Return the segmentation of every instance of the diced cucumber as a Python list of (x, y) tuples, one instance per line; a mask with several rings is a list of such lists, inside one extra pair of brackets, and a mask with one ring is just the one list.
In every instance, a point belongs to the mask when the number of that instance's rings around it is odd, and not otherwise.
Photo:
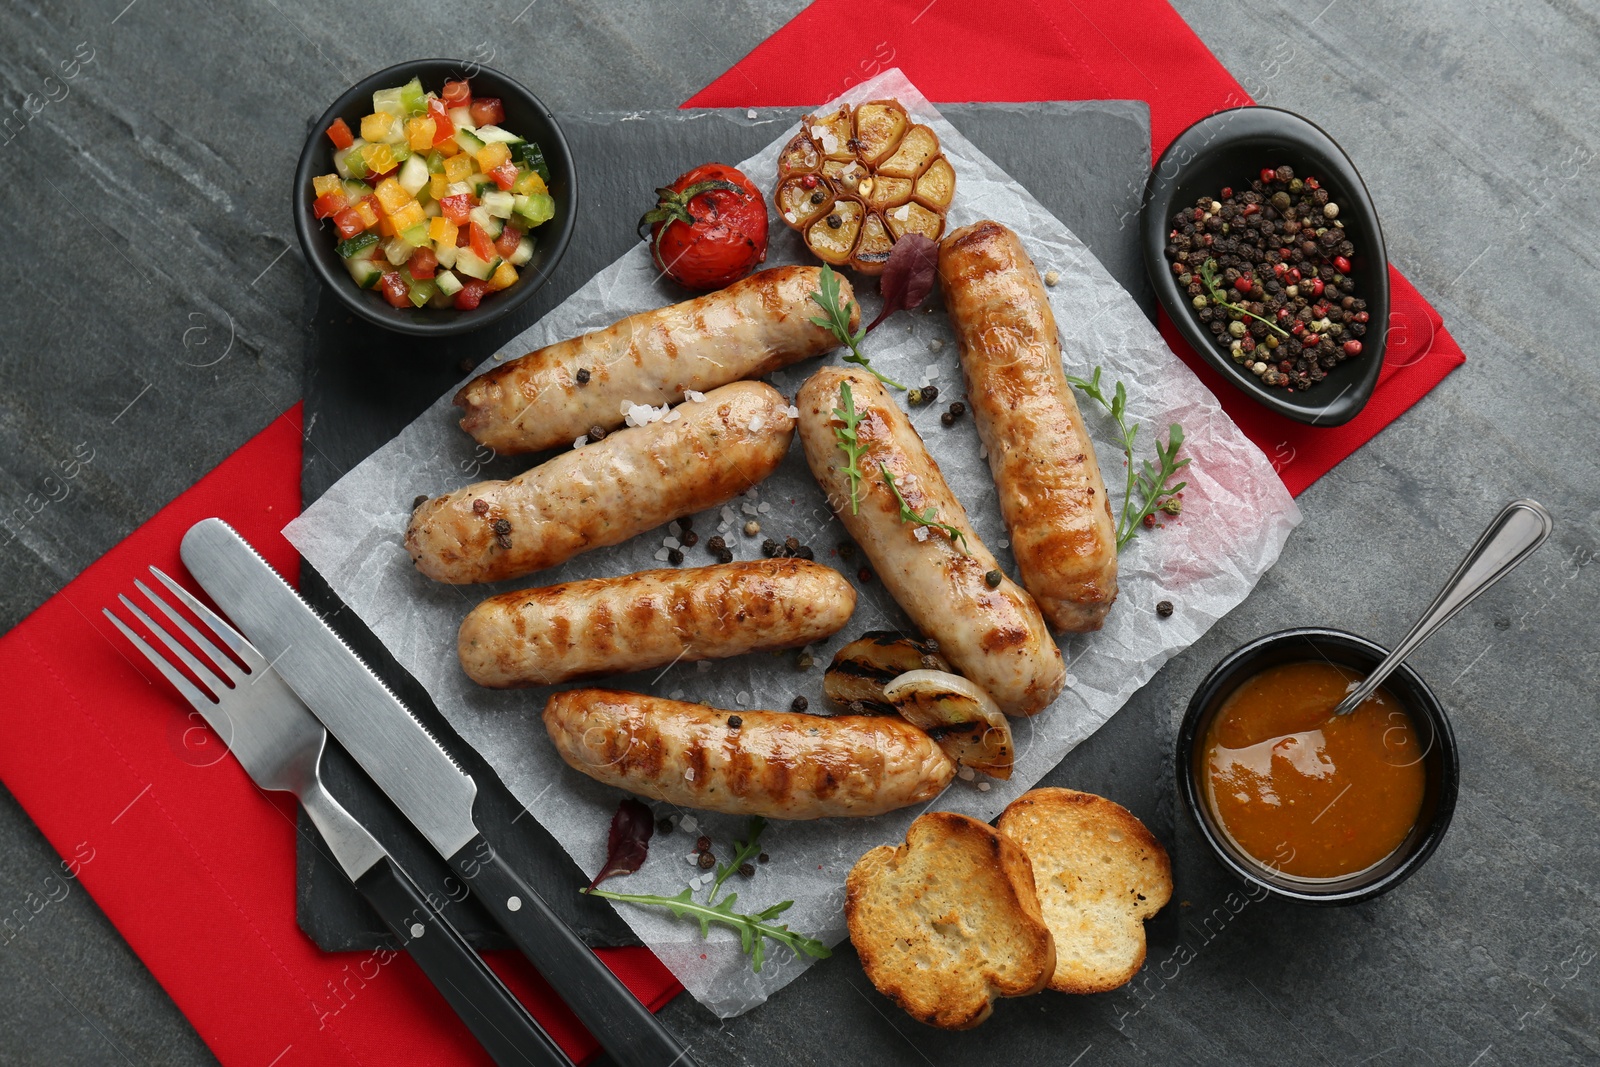
[(373, 109), (374, 113), (383, 112), (399, 117), (405, 116), (406, 112), (405, 105), (402, 98), (403, 87), (392, 88), (375, 91), (373, 95)]
[(443, 269), (436, 274), (435, 281), (440, 291), (452, 296), (463, 287), (462, 283), (451, 270)]
[(399, 89), (401, 103), (405, 109), (404, 114), (408, 116), (413, 116), (426, 111), (426, 95), (418, 78), (415, 77)]
[(476, 125), (471, 116), (470, 109), (466, 105), (448, 109), (446, 113), (451, 122), (454, 129), (458, 131), (463, 130), (473, 130)]
[(459, 248), (453, 269), (456, 273), (480, 280), (488, 280), (500, 262), (500, 257), (494, 256), (490, 262), (480, 258), (468, 248)]
[(398, 236), (414, 248), (421, 247), (428, 242), (428, 227), (426, 223), (419, 223), (401, 232)]
[(394, 146), (406, 144), (409, 152), (409, 142), (404, 126), (403, 118), (393, 121), (389, 131), (383, 139), (384, 142)]
[(481, 201), (485, 195), (499, 189), (498, 184), (482, 175), (476, 175), (469, 179), (472, 186), (472, 194)]
[(482, 204), (471, 210), (469, 217), (470, 221), (476, 224), (488, 234), (492, 240), (499, 237), (504, 225), (503, 221), (491, 214)]
[(551, 180), (549, 168), (541, 148), (536, 141), (524, 141), (512, 147), (512, 157), (519, 165), (537, 173), (548, 184)]
[(515, 213), (531, 226), (537, 226), (549, 220), (553, 216), (555, 204), (552, 197), (547, 194), (537, 193), (515, 197)]
[(343, 258), (347, 260), (358, 257), (360, 253), (378, 244), (379, 238), (377, 234), (370, 231), (366, 231), (355, 235), (338, 243), (336, 247), (337, 253)]
[(409, 159), (413, 153), (408, 144), (403, 140), (389, 145), (392, 157), (397, 164), (402, 163)]
[(531, 237), (524, 236), (520, 240), (516, 249), (507, 260), (513, 267), (521, 267), (531, 260), (535, 251), (535, 244)]
[(416, 248), (402, 238), (397, 236), (389, 241), (384, 247), (383, 251), (385, 257), (391, 265), (398, 266), (406, 262)]
[(353, 205), (365, 197), (375, 194), (373, 188), (364, 182), (355, 180), (348, 180), (343, 183), (343, 192), (348, 202)]
[(457, 259), (458, 247), (454, 245), (437, 244), (434, 250), (440, 267), (449, 268), (454, 266)]
[(429, 183), (429, 174), (427, 166), (424, 160), (421, 156), (414, 154), (401, 165), (398, 177), (398, 182), (403, 189), (414, 197)]
[(382, 268), (370, 257), (348, 259), (345, 264), (350, 275), (360, 289), (370, 289), (376, 286), (383, 273)]
[(469, 129), (458, 129), (455, 132), (454, 136), (457, 143), (463, 151), (475, 156), (484, 146), (484, 142)]
[(446, 191), (447, 195), (473, 194), (473, 187), (467, 182), (453, 182), (448, 185)]
[(425, 217), (431, 218), (439, 216), (442, 212), (441, 205), (435, 200), (429, 199), (423, 205)]
[(480, 194), (481, 205), (491, 215), (497, 218), (508, 219), (514, 210), (514, 197), (510, 193), (495, 189)]
[(425, 161), (429, 174), (439, 174), (443, 173), (444, 167), (444, 156), (437, 149), (433, 149), (428, 154)]
[(341, 178), (357, 180), (365, 179), (369, 175), (362, 151), (368, 142), (357, 137), (349, 148), (336, 151), (333, 156), (334, 168)]
[(485, 143), (505, 143), (509, 145), (517, 145), (523, 143), (524, 139), (495, 125), (488, 125), (475, 128), (475, 135)]

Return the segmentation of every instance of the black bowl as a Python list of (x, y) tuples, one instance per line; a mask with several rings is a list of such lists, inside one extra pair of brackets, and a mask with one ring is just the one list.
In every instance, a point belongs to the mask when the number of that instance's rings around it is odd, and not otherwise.
[(1243, 851), (1216, 821), (1204, 796), (1204, 740), (1210, 723), (1229, 695), (1242, 683), (1262, 670), (1282, 664), (1322, 659), (1365, 672), (1376, 666), (1388, 650), (1360, 637), (1336, 630), (1306, 628), (1281, 631), (1256, 639), (1230, 654), (1210, 672), (1191, 700), (1179, 731), (1176, 762), (1179, 790), (1191, 818), (1222, 864), (1240, 877), (1285, 900), (1318, 905), (1344, 905), (1371, 899), (1395, 887), (1420, 868), (1438, 845), (1450, 823), (1458, 791), (1459, 771), (1456, 743), (1446, 713), (1423, 679), (1404, 663), (1383, 683), (1409, 713), (1424, 749), (1425, 783), (1421, 812), (1410, 834), (1392, 854), (1370, 868), (1336, 879), (1311, 879), (1286, 875)]
[[(1193, 125), (1172, 142), (1150, 174), (1141, 215), (1141, 243), (1146, 269), (1159, 300), (1189, 344), (1229, 382), (1271, 410), (1302, 423), (1332, 427), (1349, 421), (1365, 406), (1376, 384), (1383, 361), (1390, 306), (1390, 290), (1385, 246), (1378, 217), (1367, 190), (1350, 159), (1324, 130), (1302, 117), (1277, 108), (1248, 107), (1219, 112)], [(1341, 209), (1339, 216), (1357, 252), (1352, 261), (1357, 296), (1366, 300), (1370, 321), (1360, 356), (1340, 363), (1311, 389), (1290, 393), (1282, 387), (1269, 387), (1220, 349), (1193, 309), (1190, 296), (1180, 288), (1163, 251), (1173, 214), (1204, 196), (1216, 197), (1224, 186), (1246, 188), (1264, 166), (1290, 165), (1298, 176), (1314, 175)]]
[[(576, 175), (568, 146), (551, 112), (527, 89), (503, 73), (465, 60), (429, 59), (401, 63), (368, 76), (341, 95), (314, 125), (302, 152), (294, 180), (293, 203), (296, 231), (305, 257), (320, 278), (352, 312), (377, 325), (410, 335), (442, 337), (462, 334), (498, 320), (520, 307), (545, 283), (566, 250), (573, 232), (578, 201)], [(370, 114), (373, 91), (400, 85), (417, 76), (426, 90), (439, 91), (444, 82), (470, 76), (474, 97), (498, 97), (503, 101), (506, 129), (540, 144), (551, 173), (550, 193), (556, 203), (553, 218), (531, 231), (537, 249), (532, 260), (519, 269), (519, 281), (507, 290), (485, 295), (477, 310), (393, 308), (375, 291), (358, 289), (335, 250), (337, 238), (331, 226), (316, 219), (312, 213), (312, 178), (333, 171), (332, 144), (324, 131), (341, 116), (354, 131), (364, 115)]]

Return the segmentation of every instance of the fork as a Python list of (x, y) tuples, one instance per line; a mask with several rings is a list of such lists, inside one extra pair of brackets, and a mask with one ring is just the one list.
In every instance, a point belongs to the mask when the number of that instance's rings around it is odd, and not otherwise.
[[(296, 794), (342, 869), (500, 1067), (571, 1067), (571, 1061), (370, 833), (326, 789), (319, 770), (328, 732), (252, 644), (169, 576), (152, 565), (149, 572), (238, 658), (238, 663), (139, 579), (133, 585), (205, 658), (205, 663), (125, 594), (119, 602), (171, 655), (159, 653), (108, 607), (102, 613), (197, 709), (260, 788)], [(195, 681), (178, 669), (172, 658), (183, 665)]]

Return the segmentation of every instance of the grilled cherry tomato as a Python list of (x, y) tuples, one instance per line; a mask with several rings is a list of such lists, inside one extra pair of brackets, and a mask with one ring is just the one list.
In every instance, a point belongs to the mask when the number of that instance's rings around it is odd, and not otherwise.
[(680, 176), (669, 186), (657, 190), (657, 205), (640, 219), (639, 228), (649, 227), (652, 256), (658, 269), (690, 289), (711, 290), (722, 288), (743, 276), (766, 258), (768, 227), (765, 200), (753, 183), (737, 169), (719, 163), (704, 164)]

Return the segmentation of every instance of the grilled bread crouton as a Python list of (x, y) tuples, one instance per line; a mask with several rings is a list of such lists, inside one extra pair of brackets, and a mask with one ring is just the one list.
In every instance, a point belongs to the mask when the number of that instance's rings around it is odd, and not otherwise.
[(1042, 917), (1029, 861), (1021, 849), (985, 823), (951, 812), (923, 814), (908, 828), (905, 845), (873, 848), (856, 863), (847, 879), (846, 917), (850, 936), (870, 981), (922, 1023), (945, 1029), (970, 1029), (990, 1017), (995, 999), (1040, 992), (1055, 969), (1052, 937)]

